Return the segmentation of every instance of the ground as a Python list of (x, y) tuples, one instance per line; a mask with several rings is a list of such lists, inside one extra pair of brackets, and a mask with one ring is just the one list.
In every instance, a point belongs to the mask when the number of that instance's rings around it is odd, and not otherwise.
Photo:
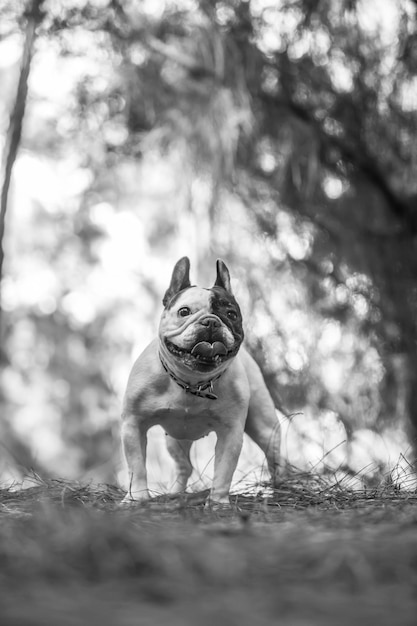
[(254, 494), (235, 496), (232, 509), (215, 511), (203, 509), (204, 493), (174, 498), (158, 498), (142, 506), (120, 507), (122, 491), (110, 485), (86, 485), (34, 477), (33, 487), (24, 490), (0, 489), (0, 623), (5, 626), (74, 626), (97, 623), (102, 626), (193, 625), (262, 626), (272, 624), (287, 626), (416, 625), (417, 610), (417, 491), (403, 491), (388, 483), (356, 492), (341, 486), (338, 482), (292, 472), (275, 491), (260, 487)]

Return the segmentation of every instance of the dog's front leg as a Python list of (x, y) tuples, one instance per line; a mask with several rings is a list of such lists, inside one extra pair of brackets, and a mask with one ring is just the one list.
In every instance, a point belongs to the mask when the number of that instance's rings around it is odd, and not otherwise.
[(240, 424), (232, 428), (225, 428), (217, 433), (217, 441), (215, 449), (214, 473), (213, 484), (209, 498), (208, 505), (213, 504), (229, 505), (229, 491), (233, 476), (237, 465), (243, 442), (243, 428)]
[(127, 465), (129, 482), (128, 491), (121, 503), (128, 503), (134, 501), (147, 501), (149, 497), (147, 486), (146, 463), (147, 429), (140, 425), (138, 418), (132, 415), (123, 416), (122, 431), (122, 446)]

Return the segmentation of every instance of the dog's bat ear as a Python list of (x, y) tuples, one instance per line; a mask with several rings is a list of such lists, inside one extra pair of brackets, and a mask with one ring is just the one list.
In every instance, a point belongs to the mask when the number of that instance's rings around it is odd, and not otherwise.
[(214, 286), (221, 287), (227, 291), (232, 295), (231, 283), (229, 271), (227, 267), (224, 262), (219, 258), (216, 263), (217, 273), (216, 282), (215, 280)]
[(170, 284), (164, 296), (163, 301), (164, 306), (166, 306), (172, 297), (180, 291), (187, 288), (191, 286), (189, 277), (190, 267), (190, 262), (188, 257), (182, 257), (176, 264), (173, 271)]

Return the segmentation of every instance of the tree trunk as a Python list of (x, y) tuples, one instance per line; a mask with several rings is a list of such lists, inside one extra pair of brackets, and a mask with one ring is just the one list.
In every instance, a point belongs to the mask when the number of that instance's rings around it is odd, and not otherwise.
[(406, 398), (408, 435), (412, 449), (412, 461), (417, 471), (417, 354), (415, 350), (408, 352), (406, 364), (407, 392)]
[(43, 17), (41, 9), (44, 0), (33, 0), (25, 12), (26, 22), (26, 32), (19, 79), (14, 106), (10, 115), (10, 120), (5, 144), (4, 153), (1, 169), (0, 223), (0, 337), (2, 330), (2, 309), (1, 286), (3, 276), (5, 223), (12, 171), (16, 158), (21, 138), (23, 120), (26, 104), (28, 88), (28, 81), (36, 36), (36, 30)]

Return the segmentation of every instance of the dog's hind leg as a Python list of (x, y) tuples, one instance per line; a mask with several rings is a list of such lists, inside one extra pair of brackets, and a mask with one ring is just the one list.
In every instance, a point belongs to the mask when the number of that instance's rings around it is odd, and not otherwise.
[(260, 385), (252, 390), (245, 427), (245, 431), (249, 436), (261, 449), (265, 454), (272, 480), (273, 487), (280, 482), (281, 458), (281, 431), (280, 424), (274, 404), (271, 397), (264, 384)]
[(187, 482), (192, 472), (192, 465), (190, 459), (190, 449), (193, 442), (190, 440), (183, 439), (179, 440), (174, 438), (167, 434), (166, 436), (167, 448), (175, 463), (177, 472), (175, 482), (172, 491), (174, 493), (184, 492), (186, 490)]
[(281, 431), (280, 424), (274, 403), (264, 381), (260, 368), (249, 353), (243, 349), (241, 355), (248, 377), (248, 382), (250, 386), (250, 396), (245, 427), (245, 432), (261, 449), (265, 454), (274, 487), (280, 482), (281, 458), (280, 452), (281, 436)]

